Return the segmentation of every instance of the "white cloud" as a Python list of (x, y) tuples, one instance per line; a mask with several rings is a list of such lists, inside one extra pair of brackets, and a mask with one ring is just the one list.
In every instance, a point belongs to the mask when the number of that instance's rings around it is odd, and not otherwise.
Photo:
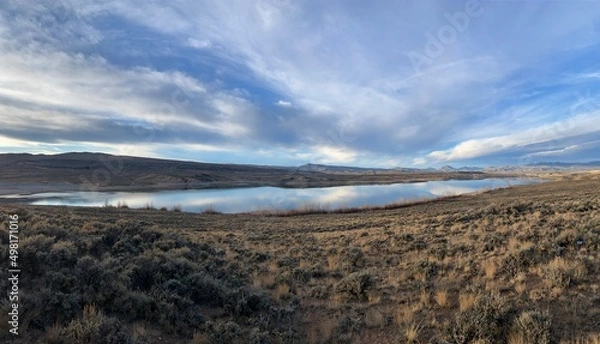
[(292, 103), (288, 101), (279, 100), (279, 101), (275, 103), (277, 106), (284, 107), (292, 107)]
[(428, 160), (425, 158), (420, 157), (418, 158), (414, 158), (412, 161), (412, 165), (418, 166), (422, 166), (426, 164), (427, 164)]
[(33, 42), (27, 45), (17, 46), (13, 44), (15, 39), (2, 35), (0, 39), (0, 45), (3, 49), (0, 60), (0, 95), (5, 101), (0, 106), (0, 123), (12, 130), (35, 130), (78, 131), (84, 128), (93, 130), (94, 121), (109, 120), (131, 126), (141, 124), (159, 129), (176, 125), (203, 130), (238, 139), (252, 133), (245, 125), (255, 112), (251, 104), (242, 98), (222, 91), (210, 91), (198, 80), (180, 71), (160, 71), (145, 67), (121, 68), (113, 65), (100, 56), (63, 52), (52, 47)]
[(581, 149), (581, 145), (570, 145), (572, 146), (565, 147), (561, 149), (545, 151), (543, 151), (532, 153), (525, 155), (528, 157), (534, 157), (557, 156), (561, 156), (570, 153), (574, 152)]
[[(546, 150), (538, 151), (525, 155), (526, 158), (547, 157), (555, 157), (559, 158), (575, 156), (578, 152), (584, 151), (586, 149), (594, 149), (600, 147), (600, 140), (593, 140), (591, 141), (581, 140), (581, 143), (576, 144), (572, 145), (565, 145), (559, 149)], [(588, 158), (597, 159), (597, 156), (593, 156)]]
[(211, 47), (212, 46), (212, 42), (209, 40), (200, 40), (192, 38), (190, 38), (187, 40), (187, 44), (191, 47), (198, 49), (206, 49)]
[(313, 148), (317, 156), (315, 161), (318, 162), (344, 163), (353, 163), (357, 157), (357, 153), (353, 151), (346, 148), (339, 147), (325, 146), (318, 146)]
[(0, 136), (0, 149), (3, 151), (11, 151), (14, 149), (23, 149), (28, 150), (37, 148), (35, 143), (23, 140), (15, 139), (1, 135)]
[[(73, 3), (62, 1), (62, 25), (40, 25), (34, 20), (50, 10), (41, 5), (21, 9), (21, 2), (11, 2), (0, 10), (0, 124), (29, 137), (44, 127), (54, 130), (46, 139), (62, 142), (65, 131), (84, 131), (99, 123), (112, 123), (115, 128), (136, 125), (150, 128), (165, 141), (177, 141), (186, 132), (185, 142), (216, 148), (252, 144), (251, 152), (268, 145), (287, 152), (290, 159), (311, 159), (318, 162), (351, 163), (368, 155), (373, 162), (407, 161), (420, 166), (428, 162), (483, 158), (499, 153), (517, 151), (557, 139), (574, 137), (598, 130), (598, 116), (590, 113), (597, 105), (592, 82), (598, 79), (596, 60), (585, 56), (600, 39), (593, 27), (600, 15), (600, 8), (557, 2), (523, 3), (516, 19), (512, 3), (483, 2), (484, 14), (476, 18), (419, 73), (415, 72), (406, 52), (423, 50), (428, 43), (427, 33), (437, 33), (448, 22), (446, 14), (463, 10), (463, 5), (442, 1), (426, 2), (387, 2), (382, 6), (348, 3), (256, 0), (152, 2), (143, 6), (132, 0), (110, 0)], [(538, 152), (523, 151), (531, 156), (541, 156), (546, 149)], [(102, 20), (113, 20), (110, 31)], [(109, 145), (111, 137), (96, 138)], [(432, 152), (424, 158), (415, 152)], [(13, 16), (5, 8), (22, 15)]]
[[(122, 117), (140, 120), (160, 121), (159, 110), (170, 106), (181, 97), (193, 97), (205, 92), (204, 87), (196, 81), (179, 72), (160, 72), (144, 68), (122, 70), (111, 65), (101, 58), (53, 51), (39, 46), (21, 50), (3, 53), (0, 63), (0, 94), (16, 101), (34, 104), (49, 108), (64, 107), (80, 113), (97, 113), (108, 112), (118, 114)], [(161, 92), (165, 93), (163, 99), (152, 99), (152, 95)]]
[(600, 79), (600, 72), (592, 72), (588, 73), (584, 73), (578, 76), (584, 79), (591, 79), (595, 80)]
[(506, 135), (481, 139), (476, 139), (464, 141), (458, 144), (454, 148), (443, 151), (433, 151), (427, 156), (433, 160), (442, 161), (446, 161), (470, 159), (493, 154), (510, 150), (517, 150), (527, 146), (563, 139), (586, 135), (597, 132), (600, 133), (600, 109), (592, 112), (575, 116), (566, 120), (560, 121), (534, 128), (519, 131)]
[(328, 188), (325, 193), (317, 196), (315, 200), (316, 204), (324, 205), (335, 204), (347, 204), (361, 196), (358, 189), (355, 187), (345, 187), (341, 188)]

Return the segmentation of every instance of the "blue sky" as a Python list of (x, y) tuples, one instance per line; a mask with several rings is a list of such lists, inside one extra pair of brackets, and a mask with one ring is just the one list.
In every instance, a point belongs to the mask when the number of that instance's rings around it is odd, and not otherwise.
[(89, 151), (201, 161), (282, 165), (317, 163), (386, 167), (413, 166), (525, 164), (543, 161), (588, 161), (600, 159), (600, 8), (595, 1), (503, 1), (499, 0), (415, 1), (293, 1), (277, 0), (199, 1), (68, 0), (42, 1), (7, 0), (0, 3), (0, 152), (58, 153), (72, 151)]

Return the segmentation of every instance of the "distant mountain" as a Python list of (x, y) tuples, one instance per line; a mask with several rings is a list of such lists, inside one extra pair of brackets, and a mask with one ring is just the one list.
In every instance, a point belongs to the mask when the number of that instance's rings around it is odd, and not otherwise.
[(449, 165), (445, 165), (443, 166), (439, 168), (438, 167), (438, 171), (451, 172), (455, 171), (456, 169)]
[(592, 161), (594, 162), (580, 163), (575, 163), (553, 162), (544, 162), (528, 164), (526, 166), (546, 167), (565, 168), (599, 168), (600, 166), (600, 161)]
[(465, 166), (457, 168), (455, 168), (449, 165), (445, 165), (437, 169), (438, 171), (449, 172), (476, 172), (483, 171), (483, 168), (477, 167), (473, 167)]
[(579, 163), (551, 162), (541, 162), (522, 165), (508, 165), (504, 166), (488, 167), (484, 169), (485, 172), (494, 173), (512, 173), (533, 172), (572, 171), (594, 169), (600, 169), (600, 161), (593, 161), (595, 162)]
[(331, 165), (317, 164), (307, 163), (309, 164), (302, 165), (297, 168), (298, 171), (309, 172), (337, 173), (362, 173), (360, 174), (369, 173), (396, 172), (399, 171), (391, 169), (375, 168), (369, 168), (357, 167), (343, 166)]
[(305, 171), (329, 173), (347, 173), (374, 174), (406, 172), (416, 172), (420, 173), (427, 172), (439, 172), (438, 170), (431, 168), (424, 169), (414, 168), (399, 167), (391, 168), (368, 168), (360, 167), (338, 166), (334, 165), (314, 164), (310, 163), (308, 164), (302, 165), (297, 168), (298, 171)]
[(429, 168), (423, 169), (415, 168), (397, 167), (392, 170), (403, 172), (434, 172), (438, 171), (434, 168)]

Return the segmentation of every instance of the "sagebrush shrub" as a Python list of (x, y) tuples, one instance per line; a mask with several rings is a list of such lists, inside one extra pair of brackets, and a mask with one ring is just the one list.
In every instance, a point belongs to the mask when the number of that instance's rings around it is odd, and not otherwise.
[(366, 293), (373, 285), (376, 279), (369, 272), (363, 271), (361, 272), (355, 272), (350, 274), (346, 277), (339, 281), (334, 287), (335, 292), (340, 294), (350, 299), (355, 299), (360, 301), (364, 301), (368, 298)]
[(343, 250), (340, 259), (340, 266), (342, 270), (348, 272), (352, 272), (359, 268), (364, 266), (365, 262), (364, 255), (363, 251), (358, 247), (351, 247)]
[(70, 322), (64, 329), (64, 336), (69, 343), (111, 344), (125, 344), (132, 343), (131, 338), (131, 334), (128, 328), (115, 319), (107, 316), (97, 310), (95, 306), (91, 305), (87, 305), (84, 309), (83, 314), (81, 317)]
[(514, 318), (509, 338), (518, 343), (539, 344), (549, 344), (551, 340), (551, 320), (548, 312), (542, 312), (535, 310), (521, 312), (515, 319)]
[(450, 336), (455, 343), (460, 344), (466, 344), (478, 340), (483, 340), (489, 343), (506, 343), (507, 330), (510, 328), (511, 318), (513, 311), (511, 307), (498, 296), (494, 295), (482, 295), (473, 307), (457, 314), (453, 323), (450, 329)]

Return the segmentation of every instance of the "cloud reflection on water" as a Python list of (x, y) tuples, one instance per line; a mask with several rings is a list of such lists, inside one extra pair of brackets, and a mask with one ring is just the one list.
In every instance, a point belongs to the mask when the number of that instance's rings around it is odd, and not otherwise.
[(298, 189), (286, 189), (270, 187), (230, 189), (186, 190), (151, 192), (86, 192), (48, 193), (24, 196), (28, 203), (40, 205), (96, 206), (126, 204), (132, 208), (141, 208), (150, 205), (156, 208), (180, 206), (183, 211), (200, 212), (210, 208), (221, 212), (230, 213), (267, 210), (299, 209), (305, 207), (322, 207), (328, 209), (381, 205), (398, 202), (475, 192), (481, 190), (534, 182), (532, 180), (518, 179), (484, 179), (486, 180), (450, 181), (438, 181), (384, 185), (369, 185)]

